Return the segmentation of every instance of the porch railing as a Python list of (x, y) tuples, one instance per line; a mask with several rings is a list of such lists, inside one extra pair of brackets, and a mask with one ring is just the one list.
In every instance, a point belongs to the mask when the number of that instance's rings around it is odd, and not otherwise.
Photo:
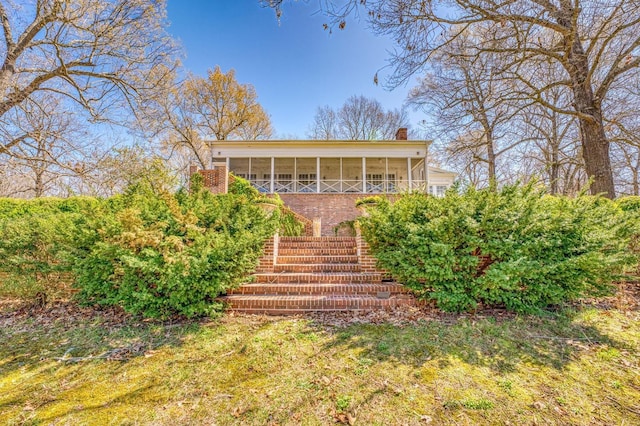
[[(366, 184), (366, 191), (363, 192), (363, 180), (357, 180), (324, 179), (319, 181), (315, 180), (311, 181), (307, 180), (288, 180), (284, 181), (275, 179), (273, 183), (274, 192), (281, 193), (318, 193), (318, 184), (321, 193), (395, 193), (409, 190), (426, 192), (426, 180), (413, 180), (409, 189), (409, 182), (405, 180), (400, 181), (384, 180), (368, 181)], [(250, 181), (252, 185), (262, 193), (271, 193), (271, 180), (267, 179), (255, 179)]]

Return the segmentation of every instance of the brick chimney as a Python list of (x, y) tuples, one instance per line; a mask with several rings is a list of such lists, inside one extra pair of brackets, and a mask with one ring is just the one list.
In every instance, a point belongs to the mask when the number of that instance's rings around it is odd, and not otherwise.
[(407, 132), (408, 129), (405, 127), (402, 127), (401, 129), (400, 127), (396, 133), (395, 138), (397, 140), (402, 140), (406, 141), (408, 137)]

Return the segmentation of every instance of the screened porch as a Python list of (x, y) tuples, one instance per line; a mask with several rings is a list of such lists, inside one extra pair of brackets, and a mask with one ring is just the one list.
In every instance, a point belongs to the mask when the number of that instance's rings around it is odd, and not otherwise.
[(332, 158), (316, 157), (312, 158), (304, 157), (284, 158), (274, 157), (250, 158), (226, 158), (228, 169), (237, 176), (248, 179), (255, 188), (264, 193), (394, 193), (409, 190), (425, 190), (428, 176), (425, 176), (424, 159), (410, 158), (340, 157)]

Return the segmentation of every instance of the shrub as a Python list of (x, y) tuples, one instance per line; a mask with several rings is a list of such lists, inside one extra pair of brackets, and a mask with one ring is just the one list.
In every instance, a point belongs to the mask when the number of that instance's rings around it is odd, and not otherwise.
[(442, 309), (450, 311), (473, 310), (480, 304), (487, 306), (502, 306), (517, 312), (535, 312), (548, 306), (587, 296), (605, 294), (610, 288), (611, 279), (625, 262), (624, 248), (628, 241), (628, 232), (622, 224), (622, 211), (615, 203), (603, 198), (584, 196), (573, 199), (548, 196), (532, 184), (525, 186), (508, 186), (499, 191), (468, 189), (461, 193), (449, 191), (443, 199), (416, 193), (405, 195), (393, 203), (382, 199), (375, 208), (369, 208), (370, 217), (360, 219), (364, 236), (382, 267), (390, 271), (397, 279), (413, 289), (420, 297), (434, 299)]
[(237, 284), (255, 267), (265, 240), (272, 235), (279, 218), (277, 214), (268, 218), (246, 195), (214, 195), (202, 187), (201, 181), (196, 178), (192, 181), (191, 192), (181, 191), (174, 195), (164, 192), (157, 193), (142, 184), (130, 188), (122, 198), (122, 208), (106, 220), (102, 220), (97, 230), (102, 237), (75, 266), (80, 300), (85, 303), (104, 305), (119, 305), (129, 312), (140, 313), (145, 316), (165, 318), (176, 314), (191, 317), (209, 314), (221, 306), (214, 301), (218, 295)]
[(640, 196), (628, 196), (619, 198), (616, 202), (622, 211), (624, 216), (624, 222), (630, 235), (628, 250), (633, 268), (630, 272), (634, 273), (638, 276), (640, 276)]
[(104, 207), (103, 201), (86, 197), (74, 197), (66, 199), (49, 198), (32, 200), (0, 199), (0, 270), (4, 279), (4, 289), (12, 288), (13, 295), (21, 297), (29, 297), (38, 292), (48, 294), (55, 293), (62, 281), (72, 281), (71, 272), (74, 260), (89, 240), (93, 241), (97, 236), (89, 226), (90, 218), (96, 216)]

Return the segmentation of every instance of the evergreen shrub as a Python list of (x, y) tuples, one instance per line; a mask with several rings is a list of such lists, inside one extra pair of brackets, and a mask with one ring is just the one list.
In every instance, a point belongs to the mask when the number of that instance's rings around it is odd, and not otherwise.
[(612, 280), (628, 260), (629, 227), (622, 209), (618, 204), (607, 199), (583, 195), (573, 199), (546, 195), (544, 191), (532, 184), (508, 186), (498, 191), (469, 188), (463, 191), (451, 190), (442, 198), (421, 194), (406, 194), (393, 203), (381, 198), (376, 206), (368, 207), (370, 216), (360, 219), (363, 235), (383, 268), (391, 272), (396, 279), (410, 287), (419, 297), (435, 300), (442, 309), (449, 311), (466, 311), (475, 309), (479, 306), (503, 306), (512, 311), (530, 313), (581, 297), (602, 295), (610, 291)]

